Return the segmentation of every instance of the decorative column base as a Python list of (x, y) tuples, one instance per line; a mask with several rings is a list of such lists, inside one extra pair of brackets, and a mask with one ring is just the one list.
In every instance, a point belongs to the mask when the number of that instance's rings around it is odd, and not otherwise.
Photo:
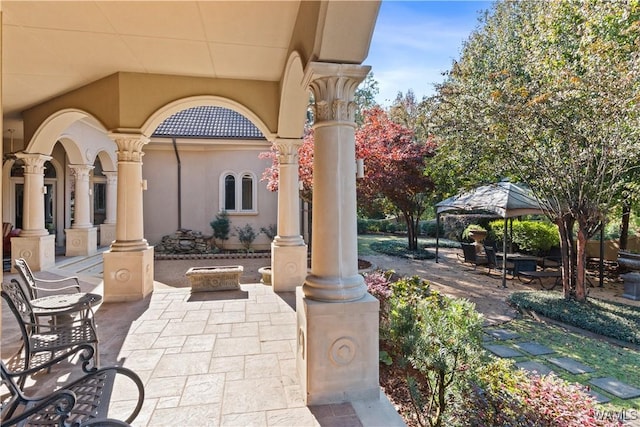
[(110, 246), (115, 239), (116, 233), (116, 223), (108, 224), (103, 223), (99, 225), (100, 231), (100, 247), (105, 247)]
[(274, 242), (271, 243), (271, 273), (272, 271), (271, 281), (274, 292), (291, 292), (303, 284), (307, 275), (307, 246), (302, 241), (302, 245), (294, 246), (281, 246)]
[(143, 299), (153, 291), (154, 275), (154, 248), (150, 246), (143, 250), (123, 252), (115, 252), (111, 250), (104, 252), (103, 256), (104, 274), (104, 298), (105, 302), (114, 302), (135, 301)]
[(92, 227), (90, 228), (77, 228), (65, 229), (66, 239), (66, 249), (65, 256), (89, 256), (97, 253), (97, 227)]
[(368, 293), (362, 299), (352, 302), (340, 302), (325, 303), (311, 300), (305, 297), (301, 287), (296, 289), (297, 325), (297, 368), (304, 399), (306, 405), (318, 405), (379, 398), (379, 337), (378, 333), (379, 311), (379, 301)]
[(11, 240), (11, 255), (12, 259), (11, 268), (11, 272), (17, 272), (14, 267), (14, 260), (18, 258), (24, 258), (27, 262), (33, 271), (42, 271), (55, 266), (55, 235), (45, 235), (42, 236), (13, 237)]

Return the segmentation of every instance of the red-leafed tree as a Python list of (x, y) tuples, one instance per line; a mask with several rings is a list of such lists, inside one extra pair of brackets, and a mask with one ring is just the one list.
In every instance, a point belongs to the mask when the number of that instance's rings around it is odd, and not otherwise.
[(431, 201), (429, 194), (434, 190), (433, 180), (425, 173), (426, 159), (435, 155), (435, 143), (430, 139), (426, 141), (417, 141), (412, 130), (391, 120), (387, 113), (378, 106), (364, 112), (363, 124), (356, 132), (356, 157), (364, 159), (365, 169), (365, 178), (358, 181), (358, 198), (359, 206), (364, 209), (378, 207), (383, 200), (401, 214), (407, 225), (409, 250), (418, 250), (419, 219)]
[[(307, 127), (303, 139), (303, 143), (298, 150), (299, 160), (299, 179), (302, 183), (302, 188), (300, 191), (300, 197), (308, 203), (312, 203), (313, 162), (313, 146), (314, 140), (313, 133), (313, 129)], [(263, 173), (261, 181), (267, 181), (267, 189), (271, 191), (278, 191), (279, 167), (276, 148), (272, 147), (271, 151), (260, 153), (259, 158), (264, 159), (272, 159), (272, 164)]]

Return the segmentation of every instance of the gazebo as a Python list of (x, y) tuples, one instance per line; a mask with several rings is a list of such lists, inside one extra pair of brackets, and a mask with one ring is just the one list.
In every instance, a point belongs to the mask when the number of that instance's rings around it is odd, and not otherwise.
[[(521, 216), (535, 214), (545, 214), (544, 203), (538, 200), (530, 189), (524, 186), (505, 181), (501, 181), (497, 183), (482, 186), (446, 199), (436, 204), (437, 226), (436, 230), (438, 234), (440, 223), (440, 214), (448, 212), (463, 212), (480, 211), (492, 213), (499, 217), (504, 218), (503, 254), (507, 252), (507, 219)], [(506, 287), (506, 256), (503, 256), (502, 283)], [(436, 263), (438, 258), (439, 237), (437, 234), (436, 255)]]

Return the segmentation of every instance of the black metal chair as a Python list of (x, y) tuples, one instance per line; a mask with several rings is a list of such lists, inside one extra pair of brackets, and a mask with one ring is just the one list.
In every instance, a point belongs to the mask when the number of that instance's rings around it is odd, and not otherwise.
[[(91, 346), (81, 345), (43, 364), (21, 372), (10, 371), (3, 362), (0, 362), (0, 371), (2, 381), (10, 392), (10, 397), (2, 406), (2, 427), (31, 425), (42, 426), (128, 426), (137, 416), (141, 410), (145, 395), (144, 386), (137, 374), (127, 368), (114, 366), (99, 369), (95, 367), (89, 368), (94, 350)], [(74, 355), (74, 353), (79, 353), (84, 376), (56, 390), (44, 393), (38, 388), (39, 396), (29, 397), (23, 392), (16, 381), (26, 376), (47, 368)], [(138, 390), (138, 397), (135, 407), (125, 421), (107, 418), (111, 398), (116, 378), (124, 377), (129, 378)]]
[[(60, 279), (48, 279), (36, 278), (33, 273), (27, 262), (24, 258), (16, 258), (14, 264), (14, 265), (19, 274), (27, 285), (31, 299), (35, 299), (39, 297), (44, 293), (48, 295), (52, 293), (57, 293), (80, 292), (80, 286), (78, 276), (71, 276)], [(61, 287), (56, 285), (71, 281), (76, 283), (74, 285)], [(52, 288), (38, 287), (39, 283), (53, 285), (57, 286)]]
[(474, 266), (474, 270), (478, 265), (488, 265), (488, 261), (486, 257), (478, 254), (476, 250), (476, 246), (474, 244), (466, 243), (461, 243), (463, 254), (463, 262), (471, 264)]
[[(3, 283), (0, 294), (17, 320), (22, 336), (22, 345), (24, 349), (24, 370), (30, 369), (32, 359), (36, 356), (49, 354), (52, 359), (60, 352), (82, 344), (90, 344), (94, 349), (96, 367), (99, 361), (98, 346), (98, 337), (93, 317), (83, 317), (59, 324), (54, 322), (48, 323), (39, 322), (28, 297), (20, 284), (16, 279), (12, 279), (10, 283)], [(23, 377), (18, 382), (22, 387), (27, 377)], [(55, 315), (53, 312), (47, 315)]]
[[(501, 272), (503, 265), (502, 260), (498, 260), (496, 253), (495, 248), (490, 246), (485, 246), (484, 248), (486, 256), (488, 261), (487, 265), (489, 269), (489, 274), (492, 268)], [(514, 262), (507, 261), (505, 268), (507, 272), (513, 273), (514, 269)]]
[(558, 268), (562, 266), (562, 255), (561, 250), (559, 246), (555, 246), (550, 248), (548, 255), (547, 255), (542, 258), (541, 269), (553, 268)]

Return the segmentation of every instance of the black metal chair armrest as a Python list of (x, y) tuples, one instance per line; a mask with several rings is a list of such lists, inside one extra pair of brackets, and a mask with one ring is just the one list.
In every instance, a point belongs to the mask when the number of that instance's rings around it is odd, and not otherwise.
[[(94, 367), (87, 368), (93, 356), (94, 348), (88, 345), (82, 345), (41, 365), (19, 372), (9, 371), (3, 362), (0, 362), (3, 383), (5, 383), (11, 394), (11, 398), (3, 415), (2, 427), (14, 425), (26, 420), (30, 423), (35, 421), (37, 425), (43, 426), (47, 425), (58, 426), (69, 424), (75, 426), (126, 426), (138, 416), (144, 402), (145, 391), (142, 381), (137, 374), (129, 369), (118, 366), (111, 366), (98, 369)], [(67, 357), (71, 354), (80, 350), (87, 350), (80, 354), (85, 375), (66, 385), (60, 389), (46, 396), (35, 397), (27, 397), (20, 389), (14, 378), (24, 376), (42, 369)], [(131, 413), (124, 422), (107, 418), (109, 405), (117, 375), (128, 377), (134, 384), (138, 391), (138, 398), (135, 406)], [(15, 418), (9, 418), (16, 414)]]
[(5, 371), (2, 373), (9, 376), (18, 378), (34, 374), (44, 369), (46, 369), (60, 362), (69, 358), (77, 353), (84, 373), (89, 373), (97, 370), (94, 358), (95, 349), (90, 344), (80, 344), (72, 348), (71, 348), (44, 362), (19, 371), (15, 371), (9, 370), (5, 365)]
[(56, 414), (61, 418), (60, 425), (64, 425), (64, 420), (66, 420), (76, 403), (76, 396), (71, 390), (60, 389), (47, 396), (40, 398), (31, 398), (21, 395), (16, 403), (22, 405), (26, 408), (21, 413), (14, 417), (2, 421), (2, 427), (6, 427), (16, 425), (36, 415), (48, 407), (54, 406)]
[[(38, 292), (49, 292), (53, 294), (66, 293), (63, 291), (72, 290), (78, 293), (82, 291), (78, 283), (75, 285), (67, 286), (56, 288), (45, 288), (37, 286), (31, 286), (31, 288)], [(40, 282), (40, 280), (37, 281)]]

